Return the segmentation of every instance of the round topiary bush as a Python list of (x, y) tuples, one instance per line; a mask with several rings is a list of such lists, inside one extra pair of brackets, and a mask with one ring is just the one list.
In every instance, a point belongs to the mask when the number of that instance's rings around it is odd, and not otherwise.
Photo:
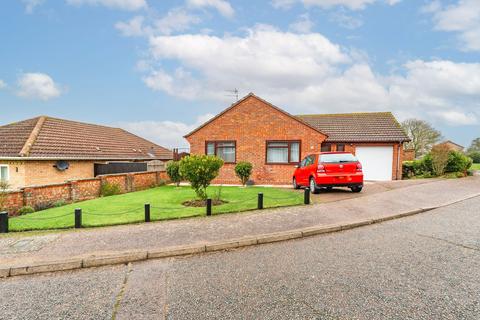
[(252, 174), (253, 166), (250, 162), (242, 161), (235, 166), (235, 172), (236, 176), (240, 179), (243, 186), (245, 186), (251, 175)]
[(184, 157), (180, 161), (180, 173), (183, 178), (189, 181), (196, 194), (199, 198), (204, 200), (207, 199), (207, 188), (210, 184), (212, 180), (218, 176), (220, 168), (223, 166), (224, 161), (216, 156), (206, 155), (192, 155)]

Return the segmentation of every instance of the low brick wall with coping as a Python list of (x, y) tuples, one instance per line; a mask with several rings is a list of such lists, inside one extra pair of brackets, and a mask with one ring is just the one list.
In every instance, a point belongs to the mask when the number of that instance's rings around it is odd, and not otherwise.
[(7, 193), (4, 209), (12, 216), (16, 215), (19, 209), (24, 206), (30, 206), (36, 208), (45, 208), (51, 206), (57, 202), (64, 202), (69, 203), (92, 199), (100, 197), (100, 191), (102, 183), (118, 184), (122, 193), (132, 192), (147, 189), (159, 185), (161, 181), (167, 181), (168, 177), (165, 171), (146, 171), (148, 172), (127, 173), (98, 176), (94, 178), (74, 180), (68, 181), (64, 183), (38, 186), (31, 186)]

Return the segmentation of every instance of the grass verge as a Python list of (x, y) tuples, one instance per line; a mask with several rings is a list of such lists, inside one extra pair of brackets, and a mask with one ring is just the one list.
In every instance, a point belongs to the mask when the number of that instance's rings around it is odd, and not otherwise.
[[(91, 227), (135, 223), (144, 221), (144, 203), (151, 203), (151, 217), (153, 221), (199, 216), (205, 216), (205, 207), (184, 207), (182, 202), (196, 198), (194, 191), (189, 187), (162, 186), (162, 187), (75, 203), (56, 208), (49, 209), (18, 217), (9, 218), (9, 231), (45, 230), (70, 228), (74, 227), (74, 208), (82, 208), (82, 226)], [(257, 194), (261, 191), (264, 195), (264, 208), (270, 208), (303, 204), (303, 194), (286, 189), (257, 187), (208, 187), (208, 193), (211, 198), (221, 190), (221, 199), (229, 202), (213, 207), (213, 215), (218, 214), (253, 210), (257, 208)]]

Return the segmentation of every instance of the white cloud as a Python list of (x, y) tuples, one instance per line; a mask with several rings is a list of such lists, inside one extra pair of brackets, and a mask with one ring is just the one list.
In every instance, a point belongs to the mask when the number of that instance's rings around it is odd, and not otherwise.
[(473, 114), (467, 114), (463, 112), (459, 111), (440, 111), (442, 112), (433, 113), (433, 116), (439, 117), (441, 119), (445, 122), (449, 124), (454, 126), (459, 125), (473, 125), (478, 123), (478, 121), (477, 117)]
[(330, 20), (333, 21), (342, 27), (349, 29), (355, 29), (360, 27), (363, 25), (363, 21), (360, 19), (345, 13), (345, 10), (338, 10), (330, 15)]
[(309, 33), (313, 27), (314, 25), (313, 20), (312, 22), (308, 14), (302, 14), (297, 21), (289, 25), (289, 29), (296, 32), (301, 33)]
[(353, 10), (361, 10), (365, 9), (367, 5), (378, 3), (385, 3), (389, 5), (395, 5), (403, 0), (272, 0), (272, 4), (275, 8), (286, 9), (291, 7), (297, 3), (301, 3), (305, 6), (308, 7), (314, 6), (328, 9), (333, 7), (340, 6)]
[(228, 1), (222, 0), (187, 0), (187, 4), (191, 7), (196, 8), (205, 8), (210, 7), (215, 9), (222, 15), (226, 17), (233, 17), (235, 13), (234, 9), (232, 7)]
[(201, 22), (200, 18), (192, 14), (181, 8), (176, 8), (169, 11), (165, 16), (158, 18), (150, 18), (146, 20), (146, 18), (142, 16), (136, 16), (126, 22), (117, 22), (114, 27), (119, 30), (124, 36), (151, 36), (161, 34), (169, 35), (175, 32), (184, 31), (188, 29), (193, 25)]
[(125, 10), (129, 11), (133, 11), (141, 9), (147, 7), (147, 3), (146, 0), (66, 0), (68, 4), (74, 5), (78, 6), (83, 5), (104, 6), (109, 8)]
[(428, 13), (432, 13), (436, 31), (437, 30), (458, 33), (458, 37), (461, 42), (461, 49), (468, 51), (480, 51), (480, 1), (476, 0), (459, 0), (456, 4), (443, 7), (441, 5), (437, 0), (424, 7), (422, 11)]
[[(251, 91), (294, 113), (313, 113), (393, 110), (401, 118), (415, 116), (434, 119), (450, 124), (458, 123), (474, 124), (462, 118), (461, 113), (472, 119), (480, 118), (480, 63), (458, 63), (446, 60), (425, 61), (421, 60), (408, 61), (390, 74), (379, 74), (374, 72), (364, 57), (355, 51), (342, 48), (318, 33), (299, 34), (280, 31), (268, 26), (258, 26), (247, 31), (244, 36), (226, 35), (222, 37), (198, 34), (186, 34), (174, 36), (159, 36), (150, 38), (150, 52), (153, 60), (149, 68), (145, 68), (144, 82), (149, 88), (185, 99), (228, 102), (224, 90), (238, 87), (243, 95)], [(164, 60), (172, 61), (177, 65), (172, 69), (162, 68), (152, 69), (152, 65), (161, 65)]]
[(38, 99), (46, 101), (50, 99), (55, 98), (61, 95), (62, 91), (49, 75), (42, 73), (23, 73), (19, 78), (17, 83), (18, 87), (16, 94), (21, 97), (31, 99)]
[(183, 137), (183, 136), (196, 128), (214, 116), (211, 114), (206, 114), (197, 118), (195, 122), (191, 124), (187, 124), (182, 122), (166, 121), (147, 121), (127, 122), (121, 123), (118, 125), (126, 130), (136, 134), (167, 148), (188, 147), (188, 143)]
[(0, 80), (0, 89), (2, 89), (6, 87), (7, 85), (1, 78)]
[(36, 7), (40, 5), (45, 1), (43, 0), (22, 0), (22, 1), (25, 5), (25, 9), (26, 13), (31, 14), (32, 14), (35, 8)]
[(145, 36), (144, 21), (145, 20), (143, 16), (135, 16), (127, 22), (117, 22), (114, 27), (118, 30), (125, 36), (131, 37), (132, 36)]
[(177, 8), (169, 11), (166, 16), (163, 17), (154, 21), (154, 30), (162, 34), (170, 34), (175, 31), (182, 31), (187, 30), (192, 24), (197, 24), (202, 21), (196, 16), (189, 13), (185, 9)]

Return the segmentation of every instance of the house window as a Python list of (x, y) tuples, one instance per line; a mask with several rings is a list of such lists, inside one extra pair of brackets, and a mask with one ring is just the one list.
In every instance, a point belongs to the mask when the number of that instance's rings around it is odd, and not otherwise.
[(206, 144), (206, 155), (215, 155), (220, 158), (226, 163), (236, 163), (236, 141), (208, 141)]
[(300, 141), (268, 141), (266, 146), (267, 150), (266, 155), (266, 162), (272, 164), (279, 164), (298, 163), (300, 160)]
[(321, 147), (321, 152), (330, 152), (332, 148), (332, 145), (329, 143), (324, 143), (326, 144), (322, 144)]
[(345, 151), (345, 144), (337, 144), (337, 146), (336, 151), (343, 152)]
[(9, 179), (9, 173), (8, 166), (4, 165), (0, 165), (0, 181), (8, 181)]

